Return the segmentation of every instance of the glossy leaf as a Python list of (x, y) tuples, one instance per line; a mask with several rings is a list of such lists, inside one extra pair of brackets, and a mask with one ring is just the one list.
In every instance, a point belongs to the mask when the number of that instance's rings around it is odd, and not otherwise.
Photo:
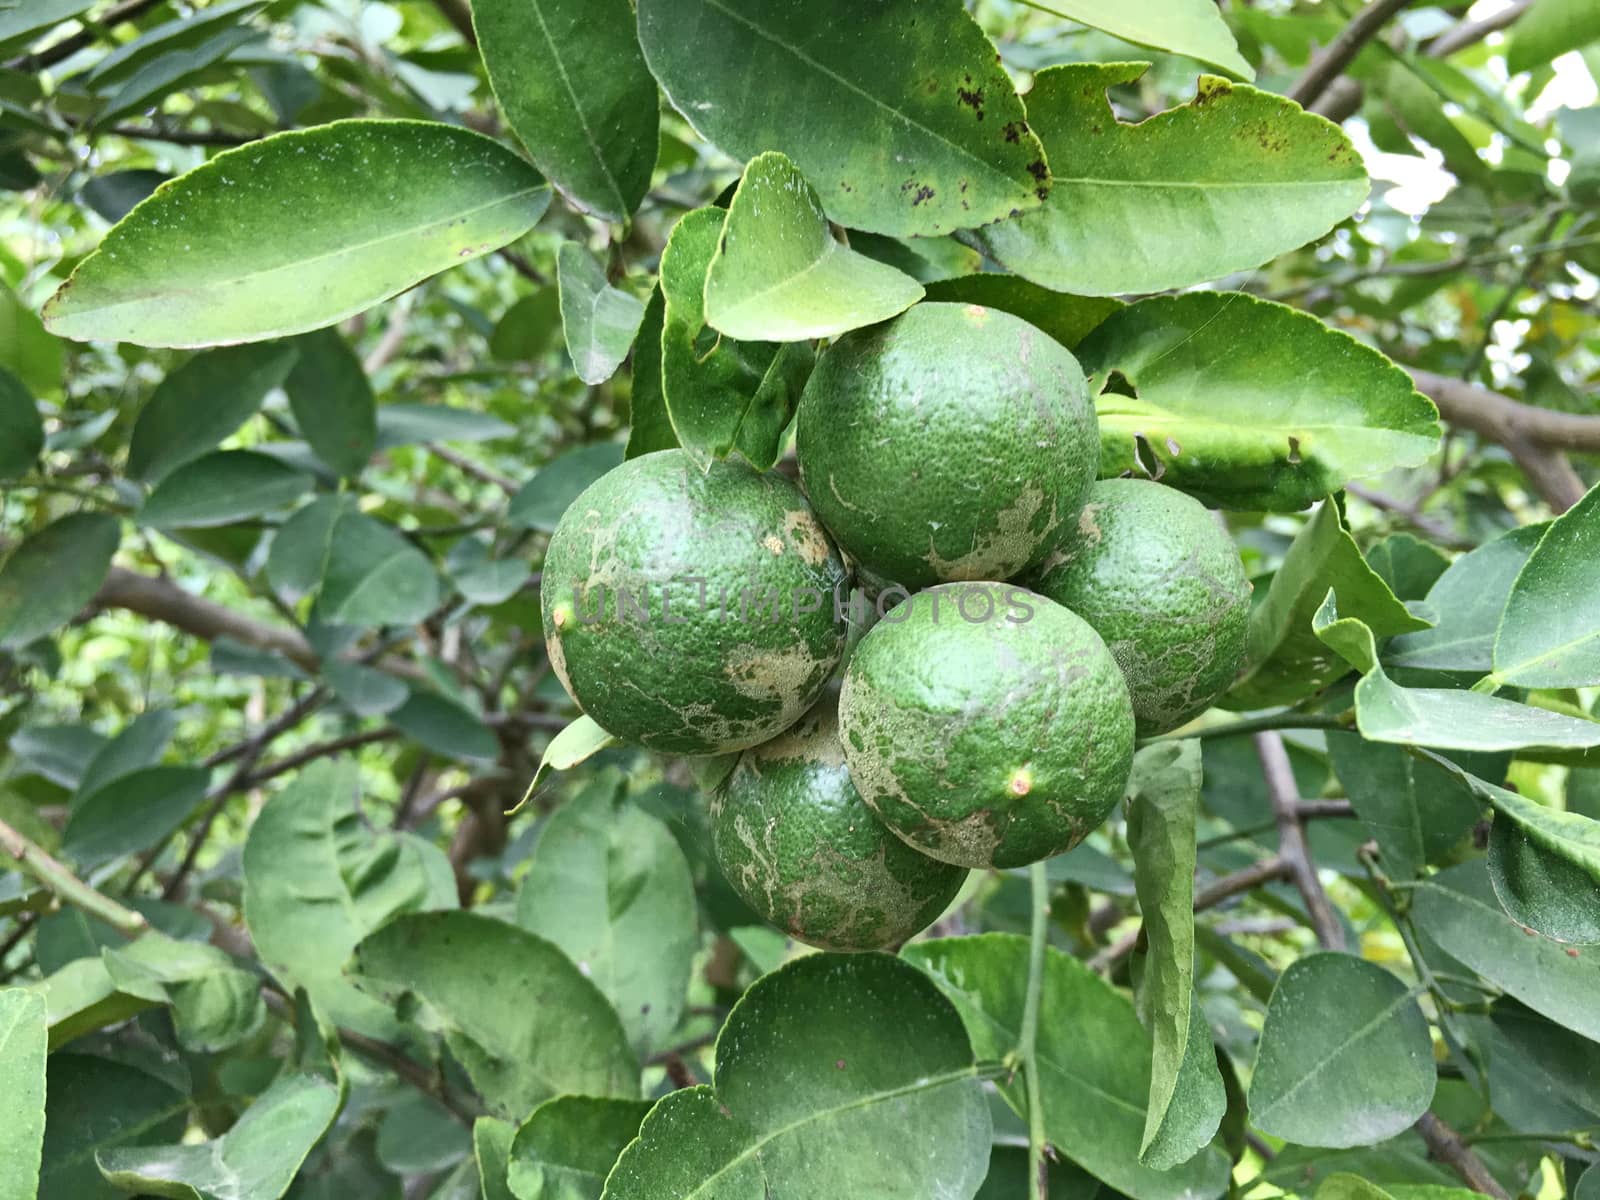
[(299, 355), (284, 384), (299, 431), (322, 461), (341, 477), (359, 475), (373, 452), (378, 432), (374, 395), (360, 360), (335, 329), (325, 329), (297, 337), (292, 344)]
[(1458, 557), (1429, 590), (1425, 600), (1440, 617), (1436, 627), (1395, 637), (1384, 650), (1384, 661), (1389, 666), (1484, 673), (1491, 671), (1495, 635), (1514, 581), (1548, 526), (1543, 523), (1519, 527)]
[(326, 622), (367, 627), (387, 624), (406, 625), (416, 623), (435, 609), (443, 598), (439, 577), (427, 555), (389, 525), (358, 512), (345, 511), (333, 526), (315, 613)]
[(120, 340), (155, 346), (197, 346), (264, 339), (328, 326), (457, 263), (493, 250), (520, 236), (538, 220), (548, 204), (549, 188), (532, 168), (498, 143), (461, 127), (427, 122), (351, 120), (286, 132), (222, 153), (163, 188), (116, 226), (44, 307), (45, 324), (58, 335), (81, 340)]
[(213, 452), (175, 469), (156, 486), (140, 511), (140, 522), (159, 528), (199, 528), (231, 524), (288, 505), (312, 489), (314, 480), (272, 456), (252, 451), (234, 450)]
[(647, 192), (657, 157), (659, 110), (656, 85), (645, 64), (637, 39), (633, 13), (625, 0), (479, 0), (472, 8), (473, 25), (494, 92), (507, 121), (541, 170), (580, 208), (613, 223), (626, 221)]
[(531, 797), (551, 773), (565, 771), (607, 748), (618, 744), (617, 739), (601, 727), (591, 717), (580, 716), (558, 732), (547, 745), (519, 807)]
[(540, 1105), (517, 1130), (510, 1151), (508, 1182), (512, 1194), (520, 1200), (600, 1200), (607, 1175), (626, 1146), (638, 1135), (640, 1124), (652, 1106), (650, 1102), (579, 1096), (559, 1096)]
[(1600, 39), (1600, 12), (1586, 0), (1538, 0), (1526, 14), (1516, 22), (1506, 56), (1507, 70), (1514, 74), (1526, 71), (1549, 62), (1563, 53)]
[(662, 341), (665, 305), (659, 283), (649, 298), (635, 343), (632, 366), (633, 386), (630, 401), (630, 427), (625, 457), (632, 458), (658, 450), (675, 448), (679, 444), (665, 405), (662, 375)]
[(287, 1190), (309, 1152), (330, 1126), (341, 1102), (338, 1086), (316, 1075), (283, 1075), (258, 1097), (228, 1131), (210, 1142), (100, 1150), (95, 1157), (108, 1182), (127, 1192), (189, 1200), (233, 1200), (239, 1196), (259, 1200), (276, 1200)]
[(166, 22), (119, 46), (99, 60), (84, 76), (85, 83), (102, 99), (96, 118), (104, 122), (158, 101), (243, 46), (265, 38), (265, 30), (249, 25), (249, 19), (265, 8), (265, 0), (224, 0), (188, 17)]
[(297, 357), (292, 346), (274, 345), (230, 347), (197, 354), (167, 374), (138, 415), (130, 439), (126, 472), (132, 478), (155, 483), (178, 467), (209, 452), (257, 412), (266, 396), (285, 381)]
[(96, 1163), (96, 1154), (119, 1148), (157, 1144), (180, 1138), (187, 1124), (189, 1098), (166, 1081), (132, 1066), (102, 1058), (73, 1053), (51, 1054), (47, 1074), (45, 1139), (38, 1200), (114, 1200), (124, 1194), (104, 1181)]
[(31, 989), (41, 996), (45, 1005), (48, 1045), (51, 1052), (84, 1036), (121, 1023), (142, 1011), (168, 1003), (167, 993), (159, 983), (138, 972), (114, 976), (103, 949), (100, 954), (71, 961), (32, 985)]
[(1128, 789), (1128, 843), (1134, 858), (1134, 878), (1143, 919), (1144, 949), (1136, 1005), (1153, 1041), (1150, 1097), (1139, 1153), (1143, 1163), (1161, 1171), (1190, 1160), (1212, 1141), (1227, 1105), (1211, 1039), (1194, 999), (1194, 946), (1193, 885), (1196, 855), (1195, 822), (1201, 783), (1201, 743), (1190, 740), (1149, 745), (1136, 754)]
[(1600, 590), (1594, 583), (1600, 576), (1600, 487), (1596, 487), (1575, 505), (1552, 522), (1518, 574), (1508, 596), (1494, 642), (1494, 678), (1502, 685), (1550, 688), (1588, 686), (1600, 682)]
[(74, 805), (106, 784), (142, 768), (156, 765), (176, 730), (178, 721), (176, 713), (172, 709), (155, 708), (142, 713), (131, 721), (90, 758), (78, 783)]
[(993, 272), (957, 276), (927, 283), (924, 297), (929, 301), (974, 304), (1010, 313), (1027, 321), (1070, 350), (1075, 348), (1088, 334), (1126, 304), (1116, 298), (1069, 295), (1047, 289), (1016, 276)]
[(0, 43), (8, 42), (32, 32), (45, 29), (76, 16), (92, 7), (95, 0), (32, 0), (26, 7), (20, 4), (0, 7)]
[(1437, 1079), (1427, 1021), (1404, 984), (1379, 966), (1343, 953), (1318, 953), (1294, 961), (1280, 977), (1269, 1004), (1249, 1093), (1251, 1121), (1263, 1131), (1304, 1145), (1336, 1148), (1370, 1144), (1404, 1131), (1430, 1107)]
[(625, 799), (614, 782), (602, 779), (565, 803), (545, 824), (518, 896), (517, 923), (554, 943), (592, 979), (616, 1009), (635, 1051), (645, 1056), (667, 1044), (685, 1008), (691, 964), (698, 944), (694, 890), (687, 861), (667, 826)]
[(507, 522), (517, 528), (553, 532), (567, 508), (585, 488), (622, 461), (622, 447), (612, 442), (602, 442), (569, 451), (538, 468), (533, 478), (512, 497), (507, 510)]
[(577, 375), (586, 384), (597, 385), (609, 379), (626, 358), (643, 319), (646, 305), (635, 296), (609, 283), (599, 263), (582, 246), (569, 241), (561, 246), (557, 256), (559, 303), (566, 344)]
[(491, 764), (499, 755), (500, 743), (490, 728), (473, 712), (455, 700), (435, 693), (417, 690), (400, 706), (388, 714), (389, 722), (427, 749), (449, 757)]
[(287, 602), (294, 603), (319, 588), (327, 565), (334, 527), (349, 507), (348, 501), (340, 495), (320, 496), (296, 511), (279, 528), (273, 537), (266, 565), (266, 578), (276, 593)]
[(196, 767), (154, 766), (117, 778), (75, 803), (63, 835), (62, 853), (80, 863), (97, 865), (118, 856), (142, 850), (164, 839), (198, 806), (205, 795), (210, 772)]
[(213, 1054), (229, 1048), (258, 1032), (266, 1016), (258, 974), (236, 966), (225, 952), (201, 941), (175, 939), (159, 932), (147, 933), (134, 942), (103, 948), (100, 957), (110, 979), (126, 995), (155, 995), (159, 989), (171, 1007), (171, 1015), (178, 1042), (184, 1049), (197, 1054)]
[(848, 227), (886, 234), (928, 236), (984, 224), (1036, 206), (1049, 178), (1039, 141), (1029, 130), (1026, 113), (990, 42), (957, 0), (934, 0), (909, 8), (897, 5), (772, 5), (760, 0), (641, 0), (637, 24), (646, 59), (673, 104), (705, 138), (740, 160), (774, 149), (788, 156), (818, 190), (829, 217)]
[(784, 342), (833, 337), (858, 327), (889, 319), (922, 298), (923, 287), (904, 273), (849, 249), (833, 237), (818, 195), (790, 160), (772, 151), (750, 160), (731, 202), (704, 284), (704, 315), (707, 325), (737, 340)]
[(1132, 125), (1116, 120), (1105, 90), (1137, 80), (1148, 67), (1142, 63), (1086, 63), (1051, 67), (1039, 72), (1027, 96), (1028, 122), (1046, 147), (1055, 181), (1042, 206), (980, 230), (975, 241), (986, 254), (1007, 269), (1047, 288), (1084, 295), (1142, 293), (1187, 286), (1258, 266), (1279, 255), (1321, 237), (1362, 204), (1370, 188), (1361, 158), (1339, 128), (1282, 97), (1214, 76), (1201, 76), (1195, 101)]
[(715, 1084), (673, 1091), (656, 1104), (606, 1180), (605, 1200), (678, 1200), (707, 1195), (761, 1195), (779, 1182), (792, 1200), (833, 1200), (841, 1196), (943, 1196), (970, 1200), (982, 1182), (989, 1153), (991, 1121), (963, 1023), (949, 1003), (919, 970), (886, 955), (816, 954), (798, 959), (757, 980), (731, 1012), (717, 1041)]
[(378, 1037), (392, 1037), (398, 1028), (395, 1015), (354, 988), (341, 972), (344, 961), (361, 938), (397, 913), (455, 907), (457, 891), (449, 863), (436, 847), (410, 835), (374, 832), (357, 811), (359, 774), (353, 763), (323, 761), (307, 767), (263, 808), (250, 829), (243, 848), (244, 920), (263, 963), (287, 988), (302, 987), (332, 1022)]
[[(1072, 1020), (1041, 1019), (1038, 1044), (1046, 1135), (1057, 1151), (1114, 1189), (1136, 1200), (1183, 1200), (1188, 1197), (1219, 1195), (1226, 1187), (1228, 1164), (1221, 1152), (1213, 1147), (1173, 1170), (1157, 1172), (1139, 1161), (1151, 1075), (1152, 1042), (1128, 1002), (1083, 963), (1051, 948), (1046, 951), (1040, 1014), (1071, 1013)], [(923, 967), (958, 1008), (979, 1058), (1000, 1059), (1015, 1048), (1020, 1031), (1028, 972), (1026, 939), (1004, 933), (915, 942), (904, 951), (905, 958)], [(1023, 1112), (1023, 1084), (1017, 1080), (1000, 1087), (1009, 1105)]]
[(1393, 746), (1366, 742), (1353, 733), (1329, 733), (1327, 743), (1332, 762), (1359, 819), (1380, 847), (1384, 870), (1392, 879), (1416, 878), (1426, 865), (1439, 864), (1464, 843), (1485, 809), (1458, 777), (1436, 764)]
[(1487, 864), (1495, 895), (1509, 917), (1555, 941), (1581, 945), (1600, 945), (1600, 882), (1568, 857), (1553, 852), (1531, 837), (1514, 819), (1497, 814), (1490, 832)]
[[(1143, 300), (1110, 316), (1076, 350), (1095, 391), (1101, 438), (1100, 475), (1134, 474), (1157, 478), (1221, 508), (1280, 511), (1304, 508), (1353, 479), (1425, 461), (1438, 444), (1439, 428), (1435, 405), (1415, 391), (1409, 377), (1385, 357), (1303, 312), (1241, 294), (1202, 292)], [(1113, 373), (1120, 375), (1137, 395), (1105, 390)]]
[(10, 371), (0, 366), (0, 480), (16, 479), (28, 473), (33, 467), (44, 446), (44, 429), (33, 397), (20, 379)]
[(1133, 44), (1192, 58), (1221, 68), (1246, 79), (1254, 78), (1254, 71), (1239, 52), (1233, 35), (1215, 7), (1203, 0), (1159, 0), (1131, 4), (1110, 0), (1038, 0), (1038, 7), (1105, 32)]
[(556, 1094), (571, 1093), (636, 1098), (639, 1070), (619, 1021), (602, 994), (554, 945), (516, 926), (473, 912), (403, 914), (361, 940), (348, 967), (358, 988), (415, 1015), (425, 1026), (442, 1035), (452, 1054), (464, 1066), (492, 1113), (515, 1118)]
[(94, 596), (104, 580), (121, 537), (118, 520), (105, 514), (82, 512), (65, 516), (24, 539), (0, 565), (0, 650), (21, 647), (49, 633), (74, 617)]
[(1423, 599), (1453, 562), (1448, 554), (1413, 535), (1406, 533), (1391, 534), (1369, 547), (1366, 554), (1368, 562), (1399, 599), (1406, 601)]
[(4, 1200), (34, 1200), (38, 1186), (45, 1121), (46, 1051), (46, 1020), (44, 999), (35, 992), (18, 988), (0, 989), (0, 1094), (6, 1095), (7, 1119), (0, 1126), (0, 1197)]
[(480, 1183), (480, 1197), (473, 1200), (516, 1200), (508, 1181), (512, 1147), (517, 1128), (513, 1123), (493, 1117), (480, 1117), (473, 1123), (473, 1138), (474, 1156)]
[(1600, 1045), (1550, 1021), (1506, 996), (1494, 1001), (1484, 1041), (1489, 1061), (1489, 1082), (1496, 1112), (1514, 1127), (1531, 1130), (1586, 1127), (1600, 1120)]

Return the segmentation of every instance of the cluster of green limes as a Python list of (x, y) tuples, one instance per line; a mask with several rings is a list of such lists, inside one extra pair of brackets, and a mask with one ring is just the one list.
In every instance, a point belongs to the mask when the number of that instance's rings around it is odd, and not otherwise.
[[(574, 501), (551, 540), (541, 580), (544, 626), (550, 662), (582, 710), (617, 738), (676, 755), (742, 754), (712, 801), (715, 854), (730, 882), (752, 907), (797, 938), (833, 949), (893, 946), (933, 922), (958, 891), (969, 868), (1013, 868), (1070, 850), (1111, 813), (1126, 785), (1136, 736), (1175, 728), (1205, 709), (1230, 683), (1242, 655), (1250, 588), (1230, 539), (1196, 500), (1151, 481), (1095, 480), (1099, 434), (1080, 365), (1066, 349), (1020, 318), (978, 306), (923, 302), (890, 322), (842, 336), (822, 353), (797, 409), (796, 449), (805, 492), (785, 477), (729, 461), (700, 464), (678, 449), (636, 457), (605, 475)], [(862, 624), (837, 692), (829, 686)]]

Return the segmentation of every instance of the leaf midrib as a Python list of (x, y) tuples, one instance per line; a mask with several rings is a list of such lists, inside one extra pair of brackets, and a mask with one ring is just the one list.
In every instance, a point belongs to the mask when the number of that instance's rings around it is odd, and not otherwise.
[(1252, 1109), (1253, 1114), (1259, 1118), (1277, 1110), (1317, 1076), (1337, 1058), (1365, 1039), (1390, 1019), (1390, 1017), (1412, 999), (1410, 992), (1404, 992), (1393, 1000), (1382, 1010), (1317, 1062), (1290, 1086), (1266, 1105)]
[(567, 93), (584, 140), (612, 192), (618, 212), (626, 216), (627, 206), (621, 192), (620, 183), (602, 155), (600, 147), (591, 129), (580, 97), (573, 86), (564, 61), (545, 19), (542, 0), (534, 0), (531, 6), (539, 25), (541, 33), (548, 46), (563, 88)]

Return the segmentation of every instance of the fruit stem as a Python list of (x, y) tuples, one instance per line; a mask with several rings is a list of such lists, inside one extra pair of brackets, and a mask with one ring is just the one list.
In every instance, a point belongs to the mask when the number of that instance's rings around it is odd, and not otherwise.
[(1017, 1052), (1024, 1076), (1029, 1132), (1028, 1166), (1030, 1180), (1037, 1200), (1046, 1200), (1048, 1189), (1048, 1174), (1043, 1107), (1036, 1049), (1049, 914), (1049, 885), (1045, 865), (1042, 861), (1030, 865), (1031, 915), (1028, 976), (1021, 1029)]

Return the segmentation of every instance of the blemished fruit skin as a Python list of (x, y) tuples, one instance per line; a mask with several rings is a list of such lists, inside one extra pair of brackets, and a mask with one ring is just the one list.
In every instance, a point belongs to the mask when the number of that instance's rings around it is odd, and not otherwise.
[(780, 737), (745, 751), (711, 806), (714, 856), (733, 889), (761, 916), (800, 941), (831, 951), (863, 951), (897, 946), (935, 921), (959, 891), (968, 871), (923, 855), (892, 835), (865, 804), (851, 782), (839, 739), (835, 701), (829, 696)]
[(1007, 579), (1042, 561), (1071, 530), (1099, 462), (1097, 426), (1082, 370), (1072, 354), (1040, 330), (1009, 313), (976, 305), (924, 302), (883, 324), (846, 333), (821, 354), (797, 410), (797, 458), (814, 509), (845, 551), (871, 573), (912, 590), (946, 580)]
[(1174, 730), (1203, 712), (1233, 683), (1244, 653), (1252, 590), (1233, 542), (1199, 501), (1175, 489), (1147, 480), (1109, 479), (1095, 483), (1077, 524), (1077, 535), (1051, 556), (1032, 585), (1035, 590), (1078, 614), (1098, 632), (1121, 667), (1129, 687), (1140, 736)]
[(736, 751), (769, 740), (800, 718), (817, 699), (844, 652), (846, 623), (835, 619), (834, 595), (842, 596), (847, 574), (839, 553), (793, 482), (735, 461), (717, 462), (705, 474), (680, 450), (665, 450), (628, 460), (596, 481), (571, 503), (550, 540), (541, 581), (542, 616), (548, 659), (567, 691), (588, 716), (617, 738), (671, 754), (704, 755)]
[(962, 866), (1012, 868), (1068, 851), (1105, 820), (1123, 795), (1134, 750), (1134, 718), (1128, 690), (1116, 662), (1094, 630), (1073, 612), (1018, 585), (983, 582), (943, 584), (919, 593), (888, 612), (859, 643), (846, 669), (839, 702), (841, 737), (851, 779), (864, 799), (892, 831), (924, 854)]

